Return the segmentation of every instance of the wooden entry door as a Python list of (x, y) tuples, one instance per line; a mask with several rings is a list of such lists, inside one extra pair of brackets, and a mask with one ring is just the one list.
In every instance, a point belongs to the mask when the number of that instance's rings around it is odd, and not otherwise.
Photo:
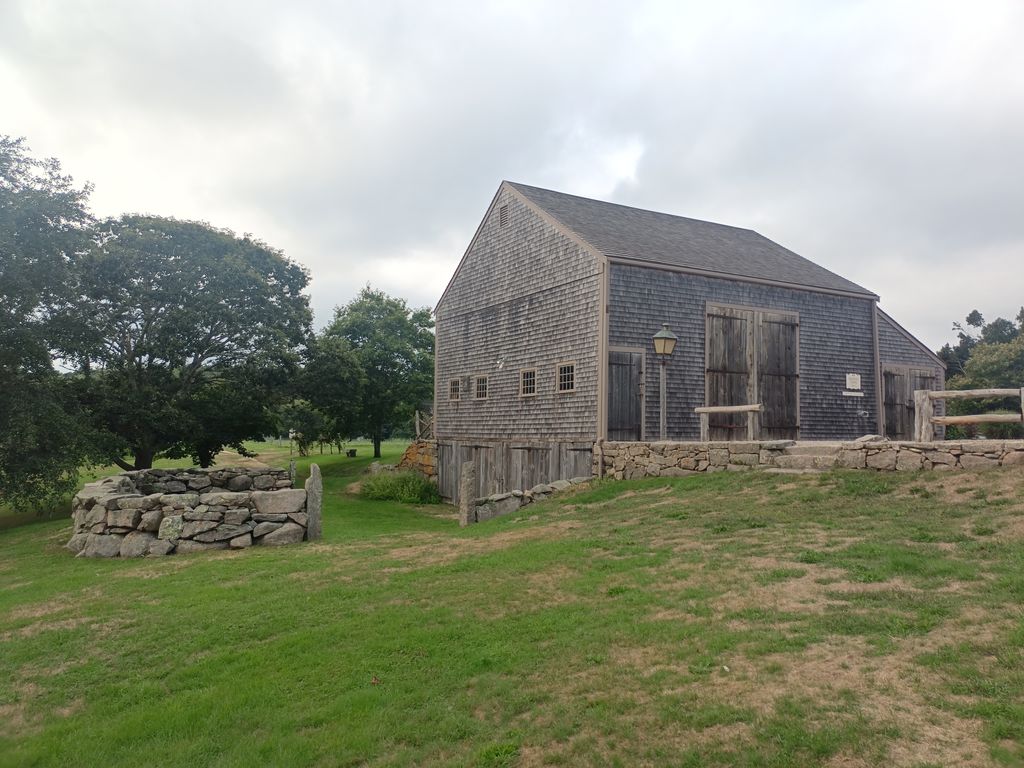
[(896, 440), (913, 440), (915, 416), (914, 390), (936, 390), (936, 379), (934, 371), (894, 365), (883, 365), (883, 378), (884, 436)]
[(643, 413), (643, 369), (644, 355), (642, 351), (610, 351), (608, 365), (608, 439), (614, 441), (638, 441), (643, 439), (642, 431)]
[[(796, 439), (799, 434), (799, 320), (795, 313), (708, 304), (707, 310), (705, 347), (706, 361), (705, 384), (705, 404), (710, 405), (740, 405), (761, 403), (763, 407), (756, 432), (761, 439)], [(710, 440), (732, 440), (746, 438), (746, 414), (712, 415), (709, 420)]]

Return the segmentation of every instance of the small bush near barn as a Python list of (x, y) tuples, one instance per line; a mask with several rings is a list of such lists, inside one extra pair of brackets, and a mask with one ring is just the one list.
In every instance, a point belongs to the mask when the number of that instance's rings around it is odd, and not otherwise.
[(402, 503), (423, 504), (439, 503), (441, 499), (437, 486), (422, 475), (412, 472), (390, 472), (371, 476), (361, 482), (361, 494), (368, 499), (386, 501), (394, 501)]

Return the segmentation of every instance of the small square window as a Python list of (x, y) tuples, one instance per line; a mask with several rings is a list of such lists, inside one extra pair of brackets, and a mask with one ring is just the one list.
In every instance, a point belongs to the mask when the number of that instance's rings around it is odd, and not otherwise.
[(475, 399), (486, 399), (488, 396), (488, 376), (481, 376), (475, 378)]
[(451, 379), (449, 386), (449, 400), (457, 401), (461, 399), (461, 379)]
[(558, 392), (572, 392), (575, 388), (575, 367), (574, 363), (564, 363), (557, 366), (557, 386)]
[(536, 369), (526, 369), (521, 371), (521, 375), (520, 396), (524, 397), (536, 395)]

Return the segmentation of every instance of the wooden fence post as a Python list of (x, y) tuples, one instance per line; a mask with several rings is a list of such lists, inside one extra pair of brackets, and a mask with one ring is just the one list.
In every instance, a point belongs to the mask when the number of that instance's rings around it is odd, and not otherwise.
[(705, 412), (699, 414), (700, 424), (700, 442), (709, 442), (710, 438), (710, 433), (709, 420), (710, 414)]
[(915, 410), (915, 438), (917, 442), (931, 442), (934, 438), (934, 431), (932, 420), (934, 413), (934, 406), (928, 390), (916, 390), (914, 394)]

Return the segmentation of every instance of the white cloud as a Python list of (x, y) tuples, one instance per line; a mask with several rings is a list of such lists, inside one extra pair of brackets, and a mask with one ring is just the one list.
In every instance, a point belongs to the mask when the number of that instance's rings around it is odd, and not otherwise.
[(972, 308), (1011, 317), (1024, 299), (1022, 137), (1024, 133), (1024, 50), (1017, 42), (1024, 6), (1010, 0), (970, 8), (956, 2), (764, 3), (587, 2), (299, 3), (13, 0), (0, 6), (0, 86), (6, 110), (0, 131), (27, 136), (36, 153), (58, 156), (76, 178), (95, 182), (94, 207), (102, 215), (134, 210), (201, 219), (260, 236), (312, 269), (312, 300), (322, 323), (368, 281), (419, 305), (434, 305), (502, 178), (753, 228), (881, 294), (892, 314), (934, 346), (951, 337), (949, 324)]

